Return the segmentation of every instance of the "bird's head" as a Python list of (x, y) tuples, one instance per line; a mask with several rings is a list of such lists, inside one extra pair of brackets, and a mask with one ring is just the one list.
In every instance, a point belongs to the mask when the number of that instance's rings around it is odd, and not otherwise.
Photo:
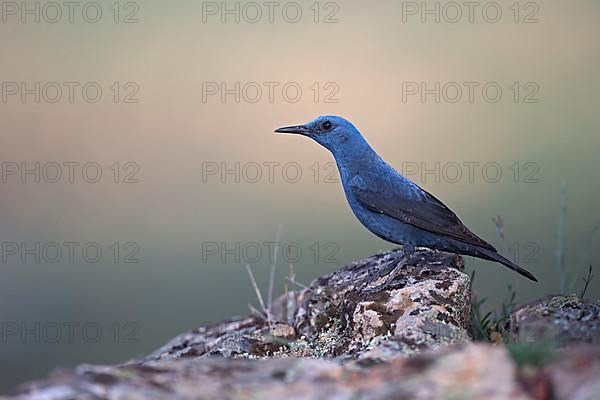
[(289, 126), (276, 129), (275, 132), (282, 133), (298, 134), (310, 137), (331, 151), (334, 155), (351, 151), (365, 142), (360, 133), (350, 121), (338, 116), (320, 116), (305, 124), (301, 125)]

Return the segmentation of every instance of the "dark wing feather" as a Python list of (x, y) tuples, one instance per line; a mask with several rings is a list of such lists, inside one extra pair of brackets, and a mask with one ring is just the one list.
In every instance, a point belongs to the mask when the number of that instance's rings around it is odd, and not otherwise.
[[(384, 214), (401, 222), (415, 226), (428, 231), (497, 252), (494, 247), (470, 231), (451, 210), (435, 197), (409, 181), (389, 182), (369, 182), (365, 182), (362, 178), (357, 176), (359, 183), (354, 178), (351, 185), (353, 194), (362, 205), (374, 212)], [(395, 184), (402, 185), (411, 185), (404, 193), (394, 189)], [(376, 188), (386, 188), (384, 193)]]

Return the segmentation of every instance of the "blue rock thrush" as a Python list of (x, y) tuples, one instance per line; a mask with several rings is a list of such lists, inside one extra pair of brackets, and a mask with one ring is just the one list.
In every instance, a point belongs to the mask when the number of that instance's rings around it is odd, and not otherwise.
[(337, 116), (321, 116), (306, 124), (279, 128), (274, 132), (298, 134), (310, 137), (330, 151), (334, 157), (341, 177), (343, 188), (348, 202), (357, 219), (370, 231), (382, 239), (402, 245), (407, 255), (412, 255), (415, 246), (472, 256), (497, 262), (536, 282), (538, 281), (531, 273), (500, 255), (494, 247), (470, 231), (449, 208), (439, 200), (399, 173), (389, 165), (374, 151), (361, 134), (349, 121)]

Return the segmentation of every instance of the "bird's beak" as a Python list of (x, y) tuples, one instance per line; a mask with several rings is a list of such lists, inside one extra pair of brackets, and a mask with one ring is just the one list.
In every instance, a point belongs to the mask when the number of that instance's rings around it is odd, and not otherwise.
[(275, 132), (280, 133), (298, 134), (305, 135), (309, 135), (311, 131), (310, 130), (310, 129), (303, 125), (298, 125), (294, 126), (289, 126), (276, 129)]

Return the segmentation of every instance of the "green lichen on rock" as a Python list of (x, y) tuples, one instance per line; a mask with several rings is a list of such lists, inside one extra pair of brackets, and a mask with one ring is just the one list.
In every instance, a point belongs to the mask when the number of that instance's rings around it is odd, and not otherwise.
[(470, 317), (470, 279), (463, 271), (463, 260), (456, 255), (420, 249), (407, 259), (401, 250), (397, 250), (378, 254), (367, 259), (354, 262), (314, 281), (304, 290), (288, 293), (275, 301), (272, 313), (273, 319), (270, 323), (257, 315), (207, 326), (179, 336), (145, 360), (218, 355), (238, 358), (297, 357), (334, 358), (344, 361), (372, 359), (377, 362), (451, 344), (467, 342)]

